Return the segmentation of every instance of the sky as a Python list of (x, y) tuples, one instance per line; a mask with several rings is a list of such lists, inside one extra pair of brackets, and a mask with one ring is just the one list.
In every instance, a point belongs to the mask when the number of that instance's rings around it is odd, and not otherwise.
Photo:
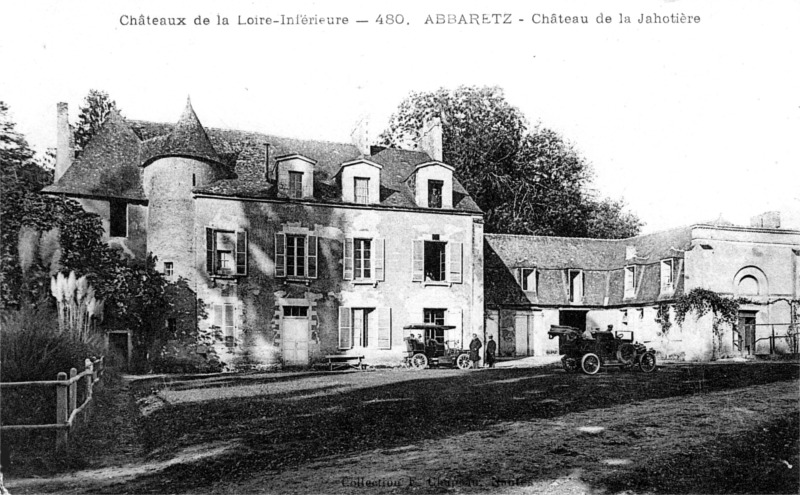
[[(35, 2), (4, 2), (0, 9), (0, 99), (9, 104), (13, 118), (36, 150), (54, 146), (56, 102), (68, 102), (73, 120), (89, 88), (107, 91), (127, 118), (174, 123), (180, 115), (188, 95), (203, 125), (262, 132), (292, 137), (348, 142), (353, 125), (363, 116), (369, 117), (371, 135), (377, 138), (401, 100), (411, 92), (470, 85), (496, 85), (504, 89), (507, 100), (523, 112), (531, 124), (554, 128), (573, 144), (594, 169), (593, 187), (601, 195), (622, 200), (645, 222), (644, 233), (722, 218), (747, 226), (750, 217), (768, 210), (782, 210), (784, 226), (800, 228), (800, 37), (798, 0), (748, 1), (460, 1), (333, 2), (289, 1), (94, 1), (72, 2), (42, 0)], [(347, 16), (348, 25), (238, 25), (240, 18), (294, 16)], [(512, 20), (511, 24), (435, 24), (438, 15), (500, 14), (489, 19)], [(186, 17), (187, 26), (130, 26), (125, 16)], [(699, 24), (639, 24), (640, 14), (700, 16)], [(589, 24), (541, 24), (532, 21), (549, 15), (586, 16)], [(209, 25), (193, 25), (197, 16), (209, 18)], [(229, 25), (217, 25), (217, 15), (228, 17)], [(619, 23), (620, 14), (630, 17), (630, 24)], [(613, 22), (596, 23), (599, 14)]]

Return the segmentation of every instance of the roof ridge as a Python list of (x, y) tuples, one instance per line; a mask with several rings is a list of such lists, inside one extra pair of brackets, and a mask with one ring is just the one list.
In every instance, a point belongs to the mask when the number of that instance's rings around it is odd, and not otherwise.
[(516, 234), (494, 233), (486, 233), (485, 236), (503, 236), (510, 237), (535, 238), (565, 240), (586, 240), (590, 241), (613, 242), (620, 242), (632, 238), (616, 239), (598, 238), (580, 237), (552, 236), (529, 234)]

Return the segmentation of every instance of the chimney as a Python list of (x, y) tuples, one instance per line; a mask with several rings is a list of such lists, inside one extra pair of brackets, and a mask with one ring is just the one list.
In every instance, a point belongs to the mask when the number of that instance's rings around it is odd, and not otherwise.
[(68, 104), (60, 101), (57, 105), (57, 137), (56, 160), (54, 178), (54, 182), (57, 182), (71, 165), (74, 158), (74, 138), (68, 120)]
[(268, 143), (264, 143), (265, 154), (264, 157), (264, 166), (265, 178), (267, 182), (270, 182), (272, 178), (271, 175), (271, 171), (269, 166), (270, 144)]
[(769, 211), (771, 212), (766, 212), (751, 218), (750, 223), (751, 227), (774, 229), (779, 229), (781, 225), (780, 216), (780, 211)]
[(363, 155), (368, 156), (370, 155), (369, 124), (369, 117), (363, 116), (356, 124), (351, 132), (351, 143), (358, 148), (359, 152)]
[(441, 122), (440, 118), (436, 117), (425, 121), (421, 134), (419, 146), (422, 151), (426, 153), (434, 160), (442, 162), (443, 158), (443, 143)]

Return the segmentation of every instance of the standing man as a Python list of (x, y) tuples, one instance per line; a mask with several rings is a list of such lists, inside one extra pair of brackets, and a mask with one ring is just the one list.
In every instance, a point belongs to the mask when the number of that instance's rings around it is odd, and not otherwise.
[(486, 347), (486, 354), (485, 358), (486, 360), (486, 364), (489, 368), (493, 368), (495, 363), (495, 359), (497, 347), (492, 335), (489, 335), (488, 340)]
[(482, 346), (481, 342), (477, 335), (478, 334), (473, 334), (473, 338), (469, 345), (470, 353), (470, 359), (472, 362), (472, 368), (477, 370), (478, 366), (478, 361), (480, 360), (479, 351)]

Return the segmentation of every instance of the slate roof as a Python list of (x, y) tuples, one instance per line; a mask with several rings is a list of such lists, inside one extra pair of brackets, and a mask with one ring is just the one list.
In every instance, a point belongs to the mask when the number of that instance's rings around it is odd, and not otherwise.
[[(485, 295), (487, 304), (494, 306), (517, 305), (569, 306), (567, 269), (581, 269), (584, 274), (584, 298), (581, 306), (598, 307), (652, 303), (682, 294), (683, 288), (682, 275), (684, 251), (691, 248), (691, 226), (656, 233), (618, 240), (489, 234), (485, 234)], [(662, 295), (660, 284), (660, 260), (675, 258), (675, 290), (673, 296)], [(518, 268), (536, 268), (539, 274), (537, 292), (523, 292), (516, 279)], [(636, 266), (637, 290), (634, 299), (624, 299), (624, 267), (630, 265)], [(630, 260), (625, 258), (629, 246), (636, 247), (636, 257)]]
[(141, 175), (141, 143), (139, 138), (115, 109), (110, 114), (96, 136), (86, 146), (79, 158), (66, 171), (57, 183), (44, 188), (44, 192), (95, 196), (142, 201), (146, 199), (143, 191)]
[[(353, 144), (289, 138), (259, 133), (227, 129), (204, 128), (188, 102), (178, 124), (171, 124), (132, 120), (127, 121), (119, 117), (104, 127), (87, 147), (87, 151), (71, 166), (57, 184), (49, 187), (46, 191), (103, 196), (113, 196), (113, 190), (98, 186), (99, 174), (109, 175), (108, 170), (124, 171), (126, 176), (133, 176), (134, 168), (140, 180), (119, 197), (146, 200), (141, 185), (141, 168), (161, 156), (187, 156), (222, 165), (229, 170), (228, 178), (194, 189), (196, 193), (245, 198), (277, 198), (276, 186), (266, 178), (267, 169), (274, 177), (275, 157), (290, 154), (300, 154), (317, 161), (315, 168), (315, 201), (327, 203), (341, 203), (340, 187), (336, 182), (335, 175), (342, 163), (365, 157), (383, 166), (381, 177), (381, 205), (389, 207), (417, 208), (413, 194), (406, 180), (417, 165), (432, 160), (425, 152), (374, 147), (375, 155), (363, 156)], [(481, 211), (460, 183), (454, 178), (453, 210), (477, 213)], [(269, 163), (265, 165), (265, 147), (269, 144)], [(94, 144), (98, 152), (90, 156), (88, 150)]]
[(222, 162), (192, 107), (188, 99), (187, 104), (177, 124), (173, 126), (169, 134), (157, 136), (143, 143), (142, 164), (146, 165), (156, 159), (168, 156), (183, 156), (197, 158), (205, 161), (218, 163)]

